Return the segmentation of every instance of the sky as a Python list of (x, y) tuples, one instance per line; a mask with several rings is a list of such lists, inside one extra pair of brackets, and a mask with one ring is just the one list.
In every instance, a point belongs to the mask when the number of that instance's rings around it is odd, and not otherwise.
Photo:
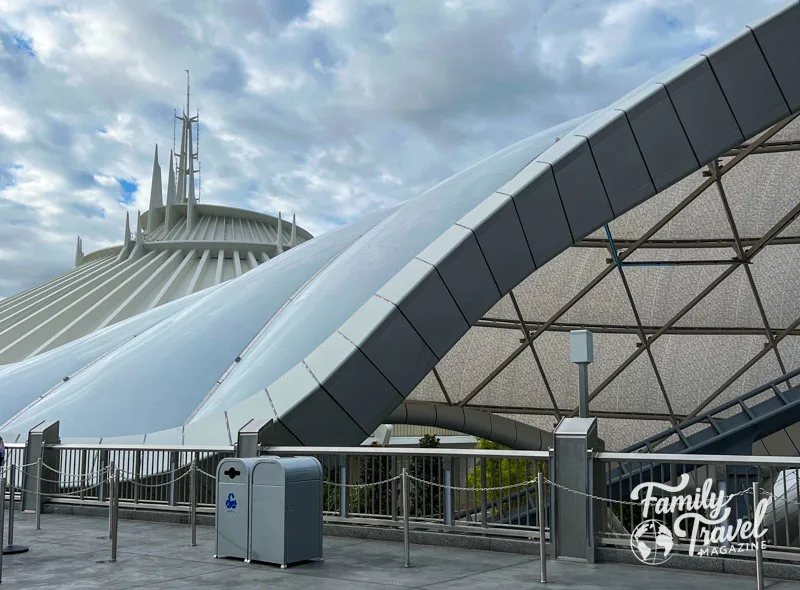
[(787, 4), (785, 0), (141, 0), (0, 0), (0, 297), (7, 297), (68, 270), (73, 264), (77, 235), (82, 236), (84, 253), (122, 242), (125, 214), (147, 209), (156, 143), (165, 183), (169, 151), (173, 143), (173, 111), (185, 104), (186, 69), (191, 70), (192, 110), (200, 109), (201, 202), (297, 216), (298, 224), (317, 235), (383, 206), (411, 198), (482, 157), (555, 124), (601, 108), (663, 70), (722, 41)]

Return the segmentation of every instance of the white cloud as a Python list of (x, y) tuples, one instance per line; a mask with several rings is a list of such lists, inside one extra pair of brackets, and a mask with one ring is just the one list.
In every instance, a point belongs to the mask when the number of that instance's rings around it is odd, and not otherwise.
[[(164, 171), (173, 135), (173, 108), (185, 104), (184, 68), (192, 70), (192, 109), (201, 108), (202, 201), (297, 215), (299, 224), (318, 234), (375, 208), (413, 196), (484, 155), (563, 120), (600, 108), (655, 74), (775, 10), (782, 3), (774, 0), (638, 1), (451, 0), (444, 2), (385, 0), (229, 0), (224, 3), (177, 0), (150, 3), (121, 0), (1, 0), (0, 9), (0, 298), (66, 270), (72, 262), (76, 234), (82, 235), (85, 252), (120, 241), (125, 213), (147, 208), (154, 143), (158, 143)], [(131, 202), (124, 202), (120, 179), (138, 185)]]

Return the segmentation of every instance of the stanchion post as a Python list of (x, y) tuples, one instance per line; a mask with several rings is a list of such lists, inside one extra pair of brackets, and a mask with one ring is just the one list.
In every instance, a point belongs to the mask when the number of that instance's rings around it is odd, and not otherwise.
[(487, 466), (485, 457), (481, 457), (481, 524), (482, 528), (487, 528), (488, 525), (487, 520), (487, 512), (488, 506), (486, 489), (487, 485), (486, 466)]
[(343, 518), (347, 518), (348, 514), (348, 501), (346, 483), (347, 485), (347, 463), (348, 459), (346, 455), (341, 455), (340, 476), (340, 516)]
[(4, 523), (5, 517), (4, 513), (5, 509), (5, 476), (4, 472), (0, 478), (0, 584), (2, 580), (3, 552), (4, 547), (2, 531), (4, 527)]
[(545, 528), (546, 524), (545, 497), (545, 489), (544, 474), (540, 471), (537, 476), (538, 503), (539, 537), (540, 575), (540, 583), (547, 583), (546, 562), (546, 551)]
[(38, 456), (37, 460), (36, 503), (36, 510), (35, 514), (36, 518), (36, 530), (40, 530), (41, 526), (41, 513), (42, 507), (41, 490), (43, 470), (42, 469), (42, 458)]
[(444, 524), (450, 527), (453, 523), (452, 496), (452, 485), (451, 481), (452, 467), (452, 457), (445, 457), (443, 462), (444, 466)]
[(408, 474), (405, 466), (402, 470), (402, 489), (403, 519), (404, 541), (404, 567), (410, 567), (410, 543), (409, 520), (409, 489)]
[[(757, 590), (764, 590), (763, 569), (763, 562), (762, 543), (761, 539), (756, 539), (755, 559), (756, 565), (756, 572)], [(759, 482), (757, 481), (752, 483), (753, 489), (753, 503), (754, 515), (760, 499), (759, 494)]]
[(116, 562), (117, 550), (118, 524), (119, 488), (119, 471), (112, 471), (112, 480), (110, 483), (110, 487), (112, 499), (110, 501), (110, 510), (112, 530), (111, 539), (111, 561), (112, 563)]
[(112, 536), (113, 518), (113, 498), (116, 491), (113, 482), (114, 477), (116, 473), (114, 460), (109, 463), (108, 476), (108, 506), (109, 512), (108, 533), (108, 537), (110, 540)]
[(196, 546), (196, 521), (197, 499), (197, 487), (196, 458), (193, 458), (191, 463), (190, 482), (190, 515), (191, 537), (191, 545), (192, 547)]
[(13, 546), (14, 522), (14, 508), (16, 491), (15, 490), (15, 475), (16, 477), (15, 468), (16, 466), (12, 463), (10, 466), (9, 493), (9, 513), (8, 536), (7, 546)]

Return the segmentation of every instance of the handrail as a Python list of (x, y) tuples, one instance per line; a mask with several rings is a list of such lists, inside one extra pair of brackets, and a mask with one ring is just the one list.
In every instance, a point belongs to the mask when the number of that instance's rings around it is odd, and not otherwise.
[(683, 464), (721, 465), (741, 465), (754, 467), (763, 466), (800, 466), (800, 457), (782, 456), (719, 455), (687, 454), (632, 453), (628, 452), (599, 452), (594, 455), (595, 459), (605, 462), (625, 462)]
[(666, 429), (647, 438), (631, 446), (627, 447), (626, 451), (645, 447), (649, 444), (656, 444), (666, 439), (672, 435), (678, 433), (695, 424), (708, 422), (708, 416), (713, 417), (739, 404), (776, 387), (780, 384), (784, 383), (797, 376), (800, 375), (800, 368), (796, 369), (758, 387), (751, 390), (719, 406), (712, 408), (705, 412), (699, 414), (693, 418), (682, 423)]
[(266, 447), (262, 449), (262, 454), (291, 454), (348, 455), (404, 456), (476, 457), (516, 459), (549, 459), (549, 451), (499, 450), (469, 449), (410, 448), (384, 447), (324, 447), (288, 446), (286, 447)]
[(93, 450), (116, 451), (163, 451), (186, 452), (209, 452), (213, 453), (222, 452), (233, 452), (235, 449), (233, 445), (167, 445), (129, 444), (79, 443), (62, 443), (58, 444), (47, 445), (49, 449), (62, 450)]

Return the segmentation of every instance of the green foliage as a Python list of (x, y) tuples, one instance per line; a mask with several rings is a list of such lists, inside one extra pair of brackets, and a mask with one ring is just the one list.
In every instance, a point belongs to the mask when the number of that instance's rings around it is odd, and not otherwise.
[[(480, 502), (480, 489), (484, 487), (493, 488), (504, 486), (513, 486), (535, 479), (538, 471), (542, 470), (546, 477), (549, 477), (548, 465), (539, 463), (533, 460), (515, 459), (487, 458), (485, 462), (485, 484), (482, 475), (482, 466), (480, 462), (467, 476), (467, 486), (475, 488)], [(506, 497), (515, 492), (523, 490), (530, 486), (521, 486), (519, 487), (506, 487), (506, 489), (486, 491), (487, 504)], [(508, 450), (508, 447), (483, 439), (478, 439), (477, 448), (481, 450)], [(505, 502), (501, 505), (496, 505), (489, 513), (498, 515), (501, 509), (506, 514), (509, 509), (509, 503)], [(531, 495), (530, 500), (535, 507), (537, 499), (535, 490)], [(512, 506), (516, 509), (517, 502), (513, 501)]]

